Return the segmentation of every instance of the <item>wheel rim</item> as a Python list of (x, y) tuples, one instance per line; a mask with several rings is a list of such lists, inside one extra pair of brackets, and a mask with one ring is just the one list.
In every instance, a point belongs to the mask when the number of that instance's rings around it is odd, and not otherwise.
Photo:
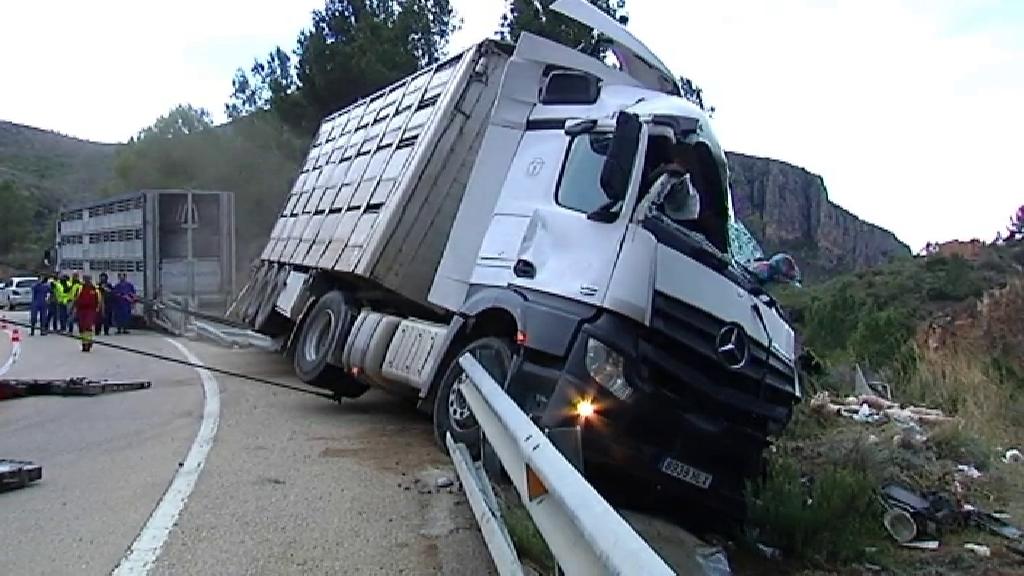
[[(479, 427), (462, 391), (463, 385), (468, 385), (469, 377), (460, 367), (457, 375), (449, 393), (448, 406), (449, 420), (453, 429), (459, 432), (473, 432)], [(487, 372), (503, 387), (506, 380), (509, 368), (503, 355), (499, 349), (488, 346), (481, 346), (469, 352), (478, 361)]]
[(330, 336), (334, 331), (334, 327), (336, 322), (334, 312), (330, 310), (325, 310), (323, 314), (318, 315), (313, 324), (310, 328), (303, 348), (303, 352), (306, 360), (310, 363), (315, 363), (321, 358), (330, 342)]

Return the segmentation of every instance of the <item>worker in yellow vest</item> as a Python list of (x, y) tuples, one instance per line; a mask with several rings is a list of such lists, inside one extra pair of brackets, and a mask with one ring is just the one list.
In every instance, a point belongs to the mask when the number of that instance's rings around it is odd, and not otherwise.
[(55, 292), (59, 306), (59, 313), (60, 332), (67, 332), (69, 329), (69, 319), (70, 305), (72, 301), (72, 286), (71, 281), (67, 274), (63, 274), (55, 287)]
[(76, 272), (71, 275), (68, 304), (67, 304), (69, 316), (68, 333), (74, 333), (74, 329), (77, 322), (77, 309), (76, 304), (78, 297), (81, 292), (83, 284), (78, 273)]
[(60, 312), (62, 308), (61, 300), (63, 297), (63, 287), (58, 274), (54, 274), (49, 280), (51, 292), (48, 301), (48, 309), (47, 320), (49, 332), (58, 332), (62, 330), (60, 322)]

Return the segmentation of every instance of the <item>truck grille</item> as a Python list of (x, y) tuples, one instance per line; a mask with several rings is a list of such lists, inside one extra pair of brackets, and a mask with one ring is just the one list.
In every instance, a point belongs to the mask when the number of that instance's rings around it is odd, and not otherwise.
[[(657, 293), (654, 297), (651, 329), (641, 339), (639, 353), (652, 372), (646, 379), (663, 388), (665, 392), (688, 403), (733, 405), (746, 414), (743, 418), (745, 425), (755, 424), (750, 418), (760, 421), (788, 419), (789, 410), (796, 398), (794, 392), (794, 369), (776, 354), (769, 355), (767, 347), (751, 338), (748, 361), (741, 369), (733, 370), (724, 365), (716, 354), (715, 341), (725, 322), (695, 307)], [(737, 410), (725, 410), (733, 414)]]

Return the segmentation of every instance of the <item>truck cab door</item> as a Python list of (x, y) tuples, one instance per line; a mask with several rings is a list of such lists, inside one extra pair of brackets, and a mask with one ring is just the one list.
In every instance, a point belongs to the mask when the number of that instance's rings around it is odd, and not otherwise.
[[(641, 174), (635, 158), (643, 158), (646, 139), (643, 134), (646, 130), (633, 115), (620, 115), (628, 118), (630, 127), (624, 133), (621, 118), (615, 132), (583, 132), (569, 136), (560, 171), (550, 202), (537, 207), (531, 214), (518, 249), (512, 271), (511, 285), (541, 291), (600, 306), (604, 300), (629, 222), (629, 215)], [(610, 185), (616, 192), (609, 193)]]

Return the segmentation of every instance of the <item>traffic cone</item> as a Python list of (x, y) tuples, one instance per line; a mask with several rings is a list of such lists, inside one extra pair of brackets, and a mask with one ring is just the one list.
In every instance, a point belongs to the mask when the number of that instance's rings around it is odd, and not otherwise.
[(21, 342), (21, 335), (19, 329), (15, 328), (11, 336), (11, 340), (12, 344)]

